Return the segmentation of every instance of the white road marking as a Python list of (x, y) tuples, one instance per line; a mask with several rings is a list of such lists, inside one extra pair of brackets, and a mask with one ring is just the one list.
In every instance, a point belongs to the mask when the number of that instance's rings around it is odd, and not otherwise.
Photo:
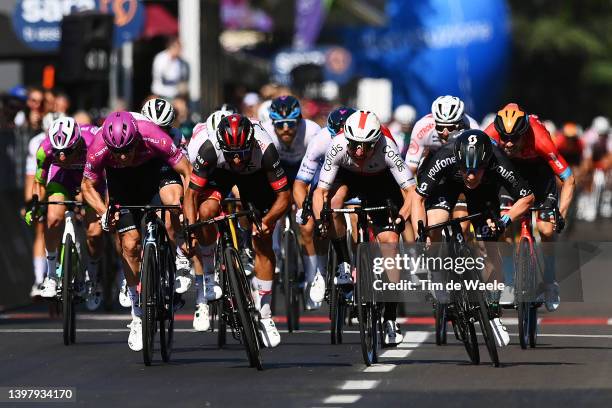
[(383, 353), (378, 356), (381, 358), (404, 358), (411, 354), (412, 350), (393, 349), (391, 350), (387, 350), (383, 352)]
[(361, 395), (353, 394), (347, 394), (343, 395), (332, 395), (326, 398), (323, 402), (325, 404), (349, 404), (354, 403), (361, 399)]
[(381, 382), (378, 380), (348, 380), (343, 383), (340, 387), (341, 390), (366, 390), (375, 388)]
[(612, 318), (609, 318), (607, 322), (607, 325), (612, 325)]
[(397, 365), (393, 364), (384, 364), (378, 363), (380, 364), (373, 364), (372, 366), (366, 367), (363, 371), (363, 372), (368, 373), (375, 373), (388, 372), (393, 370)]

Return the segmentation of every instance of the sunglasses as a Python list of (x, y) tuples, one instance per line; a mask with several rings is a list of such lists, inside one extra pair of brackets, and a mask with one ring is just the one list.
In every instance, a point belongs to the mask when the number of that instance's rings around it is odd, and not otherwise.
[(134, 147), (134, 146), (133, 142), (132, 144), (125, 146), (121, 148), (117, 148), (109, 146), (108, 147), (109, 151), (113, 154), (117, 155), (122, 154), (128, 154), (133, 151)]
[(237, 157), (238, 158), (242, 161), (246, 161), (250, 159), (252, 153), (252, 149), (250, 147), (246, 149), (236, 150), (224, 150), (223, 153), (227, 160), (232, 160)]
[(440, 133), (444, 132), (444, 130), (448, 130), (448, 132), (452, 132), (459, 129), (461, 125), (457, 124), (436, 124), (435, 127), (436, 131)]
[(297, 125), (297, 120), (295, 119), (291, 119), (289, 120), (283, 120), (275, 121), (273, 122), (276, 129), (283, 129), (285, 125), (285, 124), (291, 129), (295, 128)]
[(372, 142), (368, 143), (364, 142), (348, 141), (348, 150), (353, 152), (360, 148), (364, 151), (368, 151), (371, 150), (375, 147), (376, 143), (377, 142)]
[(54, 157), (59, 158), (62, 153), (67, 157), (71, 155), (76, 150), (77, 146), (76, 145), (68, 148), (62, 149), (54, 149), (53, 152)]

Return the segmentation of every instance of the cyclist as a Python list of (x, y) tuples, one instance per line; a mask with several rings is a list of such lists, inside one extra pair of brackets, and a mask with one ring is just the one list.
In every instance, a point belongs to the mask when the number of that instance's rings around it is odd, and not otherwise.
[[(138, 304), (137, 286), (139, 281), (141, 247), (140, 222), (142, 215), (141, 211), (122, 210), (112, 218), (106, 216), (107, 208), (103, 197), (95, 188), (103, 183), (105, 173), (109, 196), (118, 205), (140, 205), (150, 203), (161, 190), (171, 184), (182, 184), (181, 177), (186, 183), (191, 173), (191, 165), (179, 148), (175, 146), (171, 138), (159, 127), (145, 118), (137, 119), (129, 112), (112, 112), (106, 119), (89, 149), (82, 184), (82, 191), (87, 202), (96, 212), (101, 221), (103, 231), (109, 231), (112, 227), (116, 229), (128, 288), (128, 292), (132, 305), (132, 321), (128, 344), (133, 351), (142, 351), (142, 310)], [(177, 173), (162, 172), (163, 165), (169, 165)], [(180, 204), (176, 202), (163, 204)]]
[[(317, 135), (310, 142), (303, 158), (293, 186), (293, 198), (297, 207), (296, 216), (296, 222), (300, 225), (304, 224), (303, 204), (307, 198), (310, 189), (318, 180), (318, 174), (328, 146), (334, 137), (341, 132), (347, 118), (356, 110), (345, 106), (333, 110), (328, 116), (327, 126), (321, 129)], [(318, 245), (316, 240), (313, 244), (314, 221), (310, 218), (302, 229), (302, 239), (305, 249), (303, 253), (303, 263), (310, 266), (305, 271), (305, 278), (306, 284), (305, 289), (306, 309), (315, 310), (319, 308), (324, 297), (325, 291), (325, 279), (323, 275), (325, 272), (326, 256), (307, 253), (310, 247)]]
[[(215, 270), (214, 259), (214, 254), (216, 241), (209, 245), (200, 244), (197, 248), (196, 255), (193, 259), (195, 268), (196, 308), (193, 321), (193, 328), (197, 331), (207, 331), (210, 327), (210, 312), (208, 302), (218, 299), (221, 295), (220, 288), (214, 277)], [(195, 165), (199, 150), (205, 141), (208, 140), (212, 143), (216, 143), (216, 133), (219, 124), (223, 118), (232, 115), (234, 112), (226, 110), (218, 110), (209, 115), (205, 123), (198, 123), (194, 128), (193, 134), (187, 147), (189, 159), (192, 165)]]
[(584, 166), (586, 175), (585, 180), (586, 191), (582, 194), (579, 215), (586, 221), (594, 221), (600, 213), (604, 215), (606, 208), (610, 204), (605, 202), (606, 184), (606, 173), (610, 167), (612, 148), (612, 139), (610, 136), (610, 122), (605, 116), (597, 116), (593, 120), (590, 128), (584, 132), (582, 139), (585, 145), (584, 154)]
[[(449, 203), (449, 207), (453, 208), (460, 193), (465, 194), (468, 213), (493, 213), (497, 219), (477, 219), (472, 221), (478, 240), (489, 241), (497, 241), (499, 235), (512, 221), (526, 212), (533, 202), (534, 198), (529, 186), (518, 174), (511, 162), (500, 149), (493, 145), (486, 133), (478, 129), (464, 130), (457, 138), (447, 143), (436, 152), (427, 163), (419, 168), (418, 183), (412, 203), (412, 220), (414, 233), (418, 235), (418, 222), (422, 220), (426, 224), (433, 224), (426, 210), (436, 204), (441, 196)], [(504, 186), (516, 201), (507, 214), (500, 218), (499, 187)], [(498, 345), (503, 346), (508, 344), (509, 336), (497, 313), (491, 321)], [(500, 271), (501, 260), (498, 247), (486, 245), (487, 255), (495, 267), (495, 271)], [(501, 282), (501, 277), (491, 274), (483, 278), (490, 281), (497, 280)]]
[[(300, 167), (301, 161), (305, 154), (309, 142), (314, 139), (321, 128), (314, 122), (303, 118), (299, 101), (294, 96), (284, 95), (274, 99), (269, 107), (270, 120), (262, 123), (262, 127), (268, 132), (278, 152), (282, 166), (286, 173), (290, 190)], [(314, 276), (316, 269), (316, 262), (312, 262), (310, 256), (316, 256), (313, 240), (308, 237), (309, 228), (300, 225), (300, 233), (302, 237), (307, 236), (306, 240), (302, 241), (305, 272), (306, 276)], [(274, 232), (273, 243), (274, 251), (278, 261), (281, 259), (280, 244), (282, 229), (282, 223), (278, 223)], [(277, 262), (277, 272), (280, 271), (279, 267), (281, 263)]]
[(398, 145), (398, 148), (401, 154), (402, 158), (405, 158), (410, 144), (411, 134), (416, 118), (416, 111), (413, 106), (404, 104), (405, 105), (400, 105), (394, 110), (393, 117), (394, 121), (390, 123), (388, 127)]
[[(160, 127), (173, 141), (176, 147), (180, 148), (184, 154), (187, 154), (186, 143), (185, 139), (182, 133), (179, 129), (172, 126), (175, 120), (175, 110), (170, 102), (162, 98), (150, 98), (143, 106), (141, 112), (145, 117)], [(175, 281), (175, 291), (180, 294), (185, 293), (191, 286), (192, 282), (191, 265), (190, 261), (183, 253), (181, 249), (180, 240), (176, 235), (180, 227), (179, 218), (169, 213), (167, 215), (166, 226), (170, 240), (176, 247), (176, 265), (177, 275)], [(183, 195), (183, 185), (174, 182), (160, 189), (160, 201), (167, 203), (177, 203), (182, 201)], [(175, 173), (170, 166), (164, 165), (161, 170), (162, 172)], [(175, 181), (179, 175), (173, 174), (171, 180)]]
[[(49, 112), (43, 117), (42, 124), (42, 131), (30, 139), (28, 143), (28, 154), (26, 159), (24, 189), (24, 199), (25, 205), (21, 215), (25, 216), (27, 209), (31, 207), (32, 201), (33, 188), (37, 166), (36, 154), (41, 143), (47, 137), (47, 133), (53, 121), (64, 115), (54, 112)], [(29, 295), (33, 298), (41, 295), (44, 281), (46, 276), (46, 266), (44, 235), (44, 222), (36, 222), (34, 229), (33, 252), (33, 265), (35, 280)], [(40, 217), (38, 221), (43, 221)]]
[[(498, 112), (494, 122), (485, 131), (508, 155), (521, 176), (527, 181), (533, 190), (535, 197), (535, 205), (551, 208), (558, 206), (561, 217), (559, 225), (554, 225), (555, 218), (553, 211), (546, 211), (538, 213), (537, 228), (543, 242), (550, 242), (554, 240), (555, 229), (560, 232), (563, 228), (564, 219), (567, 215), (574, 194), (575, 180), (571, 170), (567, 163), (554, 144), (549, 133), (536, 115), (529, 115), (515, 103), (509, 103)], [(555, 278), (555, 259), (550, 246), (544, 245), (544, 265), (545, 303), (547, 310), (552, 311), (556, 310), (560, 304), (559, 288)], [(562, 186), (559, 195), (555, 175), (561, 180)], [(510, 268), (510, 264), (504, 267), (506, 274)]]
[[(280, 335), (272, 319), (271, 312), (272, 289), (274, 274), (275, 258), (272, 246), (272, 233), (275, 224), (287, 211), (290, 200), (287, 178), (280, 163), (279, 155), (270, 137), (258, 122), (254, 122), (239, 114), (233, 114), (222, 119), (216, 133), (216, 140), (206, 139), (200, 147), (193, 166), (194, 170), (186, 194), (185, 207), (188, 219), (192, 220), (196, 218), (196, 211), (200, 220), (207, 220), (219, 214), (221, 210), (221, 202), (235, 184), (238, 188), (242, 202), (251, 202), (263, 215), (260, 231), (253, 226), (252, 243), (255, 254), (254, 275), (251, 281), (254, 291), (254, 299), (259, 311), (260, 317), (258, 324), (262, 340), (266, 347), (276, 347), (280, 342)], [(213, 227), (203, 228), (198, 237), (199, 245), (208, 246), (213, 245), (217, 238), (217, 230)], [(212, 254), (204, 254), (203, 264), (213, 264)], [(215, 293), (221, 296), (221, 289), (217, 286)]]
[[(410, 213), (409, 197), (415, 183), (412, 173), (400, 155), (399, 151), (388, 130), (382, 126), (377, 116), (370, 111), (358, 110), (345, 120), (343, 133), (335, 137), (328, 147), (313, 199), (313, 210), (317, 232), (323, 237), (327, 235), (328, 226), (322, 222), (320, 213), (325, 202), (329, 203), (332, 208), (342, 207), (346, 197), (358, 196), (366, 205), (386, 205), (386, 199), (391, 199), (399, 209), (399, 217), (390, 224), (387, 214), (375, 213), (371, 215), (372, 222), (377, 241), (384, 243), (397, 243), (401, 232)], [(335, 278), (335, 284), (349, 286), (353, 284), (344, 222), (344, 218), (334, 214), (331, 235), (332, 244), (338, 256), (339, 265)], [(396, 321), (397, 303), (388, 301), (385, 305), (384, 318), (385, 344), (392, 345), (400, 343), (403, 337)]]

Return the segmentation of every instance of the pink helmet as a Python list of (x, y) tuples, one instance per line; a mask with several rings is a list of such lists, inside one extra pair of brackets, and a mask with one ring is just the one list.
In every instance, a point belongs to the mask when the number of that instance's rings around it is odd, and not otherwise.
[(138, 129), (135, 118), (128, 112), (123, 111), (119, 112), (114, 112), (108, 115), (103, 124), (102, 136), (107, 146), (112, 150), (118, 150), (123, 149), (131, 145), (138, 135)]

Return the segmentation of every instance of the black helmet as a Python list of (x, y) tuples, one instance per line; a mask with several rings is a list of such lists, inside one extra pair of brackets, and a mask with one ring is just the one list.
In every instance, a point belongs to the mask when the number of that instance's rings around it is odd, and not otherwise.
[(285, 95), (274, 99), (271, 104), (269, 111), (270, 111), (270, 119), (274, 121), (281, 120), (301, 119), (301, 109), (299, 101), (293, 96), (289, 95)]
[(221, 121), (217, 130), (217, 139), (222, 151), (227, 152), (247, 150), (252, 146), (254, 137), (254, 130), (251, 121), (245, 116), (238, 114), (234, 114), (224, 117)]
[(357, 110), (349, 107), (342, 106), (334, 110), (328, 115), (327, 122), (327, 127), (330, 133), (334, 136), (342, 129), (347, 118)]
[(493, 154), (492, 142), (488, 135), (483, 131), (476, 129), (464, 130), (455, 140), (454, 151), (456, 162), (460, 168), (466, 171), (474, 171), (486, 167), (489, 163)]

